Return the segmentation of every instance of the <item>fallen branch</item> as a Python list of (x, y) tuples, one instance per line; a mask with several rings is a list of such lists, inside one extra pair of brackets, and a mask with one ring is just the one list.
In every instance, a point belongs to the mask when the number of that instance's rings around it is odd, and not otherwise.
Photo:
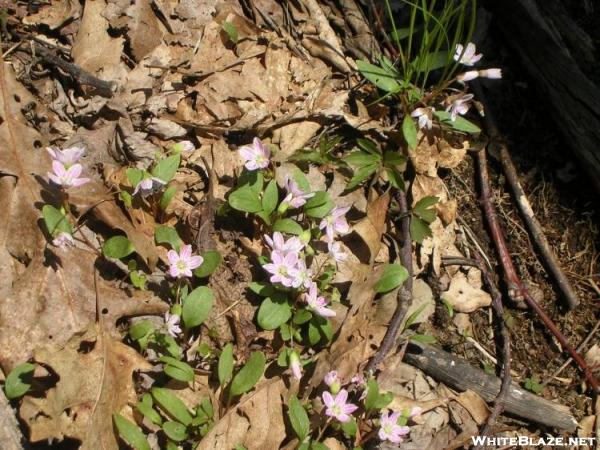
[[(447, 352), (426, 344), (415, 342), (410, 342), (404, 356), (404, 361), (422, 370), (435, 379), (458, 391), (472, 390), (489, 402), (496, 398), (501, 388), (501, 382), (499, 378), (472, 366), (467, 362)], [(543, 425), (573, 432), (577, 426), (577, 422), (566, 406), (542, 398), (524, 390), (511, 382), (504, 406), (506, 412)]]
[(474, 83), (473, 89), (479, 100), (485, 104), (486, 110), (484, 121), (486, 131), (491, 140), (490, 144), (497, 149), (506, 179), (512, 191), (523, 220), (528, 228), (530, 235), (537, 246), (544, 264), (554, 279), (567, 304), (568, 309), (574, 309), (579, 303), (579, 299), (551, 249), (541, 225), (538, 221), (519, 180), (516, 170), (507, 147), (499, 132), (496, 122), (485, 99), (480, 84)]
[(444, 258), (442, 261), (444, 265), (453, 265), (470, 266), (478, 268), (481, 272), (485, 283), (490, 291), (492, 298), (492, 308), (494, 312), (497, 327), (500, 335), (502, 356), (498, 358), (498, 362), (502, 361), (501, 384), (500, 389), (494, 401), (494, 406), (486, 423), (480, 433), (481, 436), (487, 436), (498, 418), (504, 410), (510, 390), (511, 384), (511, 368), (510, 363), (511, 359), (510, 340), (509, 334), (504, 319), (504, 313), (502, 301), (502, 296), (486, 266), (482, 261), (478, 254), (476, 260), (457, 258)]
[(406, 194), (403, 190), (398, 190), (397, 197), (400, 209), (401, 223), (401, 242), (400, 259), (401, 263), (407, 270), (409, 275), (405, 283), (400, 287), (397, 297), (397, 306), (388, 326), (387, 330), (380, 347), (377, 352), (367, 365), (365, 371), (372, 372), (376, 370), (378, 366), (388, 354), (395, 344), (398, 332), (410, 305), (412, 297), (413, 276), (412, 263), (412, 243), (410, 235), (410, 214), (408, 214), (408, 207)]
[(567, 339), (533, 298), (526, 287), (522, 284), (517, 274), (508, 251), (502, 230), (499, 224), (495, 208), (491, 201), (489, 177), (487, 167), (486, 149), (484, 148), (476, 152), (476, 157), (480, 181), (481, 195), (480, 199), (489, 228), (492, 239), (500, 257), (500, 261), (504, 271), (505, 280), (507, 284), (509, 297), (515, 301), (524, 300), (530, 308), (534, 310), (537, 315), (557, 339), (564, 350), (568, 352), (578, 365), (592, 388), (596, 393), (600, 392), (600, 387), (596, 379), (583, 358), (569, 343)]

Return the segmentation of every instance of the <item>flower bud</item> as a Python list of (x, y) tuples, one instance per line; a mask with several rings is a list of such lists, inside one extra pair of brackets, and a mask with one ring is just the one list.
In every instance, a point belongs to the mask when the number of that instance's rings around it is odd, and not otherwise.
[(308, 244), (311, 238), (311, 231), (309, 230), (304, 230), (299, 236), (300, 239), (303, 243)]
[(294, 377), (298, 380), (300, 380), (302, 376), (302, 366), (299, 355), (298, 355), (296, 351), (292, 351), (289, 355), (289, 366), (292, 372)]
[(181, 316), (182, 314), (182, 307), (180, 304), (176, 304), (171, 307), (170, 312), (171, 314)]

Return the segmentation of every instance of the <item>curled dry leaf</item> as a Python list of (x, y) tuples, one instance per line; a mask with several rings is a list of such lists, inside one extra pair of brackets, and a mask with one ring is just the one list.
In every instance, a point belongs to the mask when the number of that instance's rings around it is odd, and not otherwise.
[(23, 19), (23, 23), (27, 25), (46, 25), (52, 30), (59, 28), (68, 21), (79, 17), (81, 10), (81, 6), (78, 0), (52, 0), (49, 4), (44, 6), (34, 14), (29, 15)]
[(122, 343), (104, 335), (98, 327), (92, 325), (82, 334), (74, 336), (59, 350), (39, 349), (34, 354), (35, 361), (52, 369), (60, 379), (43, 397), (25, 396), (20, 409), (20, 415), (29, 428), (31, 441), (52, 440), (62, 441), (66, 437), (81, 440), (81, 450), (113, 449), (117, 450), (119, 446), (113, 432), (112, 413), (121, 411), (128, 403), (135, 403), (136, 397), (132, 376), (134, 371), (152, 369), (151, 365), (133, 349)]
[(456, 396), (456, 400), (466, 409), (478, 425), (482, 425), (487, 419), (489, 415), (489, 409), (484, 399), (473, 391), (467, 390)]

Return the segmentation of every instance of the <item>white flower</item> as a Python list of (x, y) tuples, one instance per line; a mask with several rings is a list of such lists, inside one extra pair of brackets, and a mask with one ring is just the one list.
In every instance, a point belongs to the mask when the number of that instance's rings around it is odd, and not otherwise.
[(314, 312), (323, 317), (333, 317), (337, 314), (333, 310), (327, 307), (327, 302), (325, 298), (319, 295), (316, 283), (312, 282), (308, 290), (304, 295), (305, 299), (307, 303), (308, 309)]
[(328, 243), (328, 248), (329, 254), (333, 257), (336, 262), (341, 262), (345, 261), (348, 257), (348, 254), (342, 250), (340, 242), (336, 241), (331, 241), (329, 242)]
[(199, 267), (203, 264), (204, 260), (202, 256), (194, 255), (192, 253), (192, 249), (191, 245), (183, 245), (178, 253), (174, 250), (169, 250), (167, 254), (170, 266), (169, 273), (173, 278), (192, 277), (192, 270), (193, 270)]
[(50, 147), (45, 148), (53, 159), (59, 162), (67, 169), (74, 164), (78, 162), (85, 152), (85, 148), (74, 146), (63, 150), (57, 149), (56, 150)]
[(180, 316), (176, 314), (171, 314), (167, 311), (165, 314), (165, 326), (168, 334), (174, 338), (178, 336), (182, 331), (179, 325), (180, 321)]
[(295, 253), (297, 254), (303, 249), (305, 245), (299, 238), (295, 236), (285, 240), (281, 232), (274, 232), (272, 239), (269, 235), (264, 235), (264, 239), (272, 250), (278, 252), (285, 254), (291, 253)]
[(147, 196), (160, 189), (165, 185), (164, 181), (156, 177), (148, 177), (142, 179), (136, 186), (133, 192), (133, 196), (140, 192), (143, 197)]
[(257, 138), (254, 138), (252, 146), (243, 146), (238, 150), (245, 162), (246, 169), (250, 171), (267, 168), (270, 160), (270, 152), (266, 146)]
[(55, 246), (61, 248), (73, 247), (75, 244), (72, 236), (70, 233), (62, 232), (61, 232), (57, 234), (57, 236), (53, 239), (52, 244)]
[(312, 198), (315, 194), (314, 192), (310, 193), (306, 193), (300, 190), (297, 184), (291, 177), (286, 180), (286, 189), (288, 193), (284, 199), (282, 203), (286, 204), (294, 208), (298, 208), (302, 206), (306, 203), (307, 199)]
[(464, 115), (469, 110), (470, 106), (469, 102), (473, 99), (473, 94), (467, 94), (459, 97), (453, 100), (446, 110), (450, 112), (451, 118), (452, 121), (456, 120), (457, 115)]
[(422, 107), (414, 110), (411, 114), (412, 117), (418, 117), (418, 125), (419, 129), (428, 128), (426, 129), (431, 129), (433, 124), (432, 121), (432, 116), (435, 109), (427, 107)]
[(494, 79), (501, 79), (502, 77), (502, 70), (499, 68), (492, 68), (488, 69), (480, 70), (478, 73), (480, 77)]
[(465, 50), (462, 44), (456, 44), (456, 51), (454, 56), (454, 60), (459, 62), (464, 65), (468, 66), (472, 66), (476, 63), (482, 58), (483, 54), (476, 54), (476, 47), (474, 43), (471, 42), (467, 44), (467, 46)]
[(472, 70), (460, 74), (456, 76), (457, 81), (461, 82), (462, 83), (478, 78), (480, 74), (480, 72), (476, 70)]
[(345, 207), (337, 207), (333, 208), (329, 214), (320, 222), (319, 226), (320, 230), (325, 229), (329, 241), (333, 241), (335, 233), (345, 234), (349, 232), (350, 228), (348, 223), (344, 215), (350, 210), (350, 206)]
[(90, 181), (90, 178), (79, 178), (83, 169), (81, 164), (73, 164), (67, 169), (62, 163), (57, 160), (53, 160), (52, 165), (54, 173), (49, 173), (47, 174), (50, 180), (56, 184), (63, 187), (63, 188), (76, 187), (80, 186)]

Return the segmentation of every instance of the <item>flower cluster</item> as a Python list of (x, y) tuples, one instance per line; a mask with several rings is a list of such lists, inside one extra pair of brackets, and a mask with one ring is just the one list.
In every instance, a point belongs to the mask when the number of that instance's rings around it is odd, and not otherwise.
[(46, 149), (52, 158), (52, 167), (53, 173), (48, 172), (49, 179), (55, 184), (64, 188), (77, 187), (89, 182), (90, 178), (79, 178), (83, 170), (82, 165), (78, 163), (79, 159), (83, 156), (85, 150), (83, 148), (74, 146), (62, 150), (50, 148)]

